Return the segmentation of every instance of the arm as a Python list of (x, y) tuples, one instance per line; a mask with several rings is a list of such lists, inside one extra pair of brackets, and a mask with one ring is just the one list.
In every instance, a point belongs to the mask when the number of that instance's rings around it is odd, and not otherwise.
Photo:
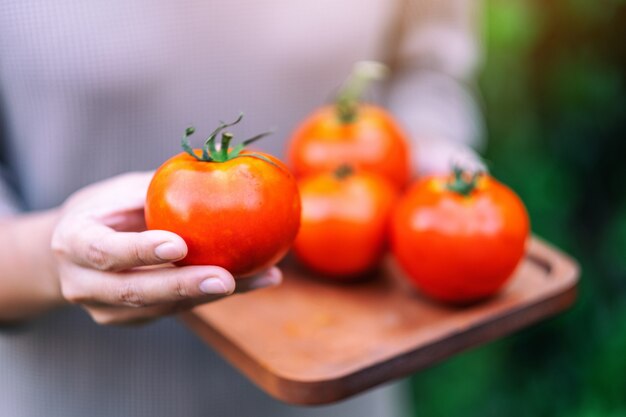
[(483, 147), (483, 121), (474, 97), (473, 78), (480, 59), (479, 42), (477, 30), (480, 2), (461, 0), (401, 0), (401, 5), (392, 36), (392, 44), (396, 45), (389, 58), (393, 74), (388, 92), (388, 105), (408, 130), (415, 141), (413, 160), (421, 174), (448, 171), (451, 163), (457, 162), (473, 166), (482, 166), (473, 150)]
[(0, 164), (0, 322), (12, 321), (25, 317), (34, 315), (51, 308), (61, 303), (60, 293), (57, 282), (49, 271), (53, 270), (49, 248), (49, 243), (53, 228), (58, 216), (57, 211), (52, 211), (20, 216), (18, 200), (13, 192), (4, 179), (6, 172)]
[(14, 321), (33, 316), (47, 310), (64, 304), (57, 279), (53, 273), (53, 261), (50, 250), (50, 241), (54, 227), (59, 215), (57, 210), (26, 215), (10, 215), (0, 219), (0, 322)]
[[(122, 175), (90, 186), (78, 191), (65, 202), (63, 206), (51, 211), (2, 218), (0, 224), (0, 323), (22, 320), (69, 303), (80, 304), (96, 322), (103, 324), (117, 324), (141, 322), (191, 308), (196, 305), (220, 299), (235, 292), (235, 280), (229, 272), (217, 266), (198, 266), (172, 267), (171, 262), (183, 258), (187, 251), (186, 243), (174, 233), (157, 230), (145, 231), (143, 207), (151, 173), (136, 173)], [(237, 293), (280, 283), (280, 273), (275, 267), (257, 277), (237, 281)]]

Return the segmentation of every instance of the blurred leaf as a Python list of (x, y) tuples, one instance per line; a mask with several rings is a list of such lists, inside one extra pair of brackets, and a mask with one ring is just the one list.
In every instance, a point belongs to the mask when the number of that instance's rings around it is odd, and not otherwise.
[(492, 173), (518, 193), (527, 205), (535, 232), (575, 256), (583, 267), (576, 306), (567, 313), (497, 342), (461, 355), (413, 377), (413, 388), (418, 416), (466, 416), (561, 417), (626, 416), (626, 41), (626, 0), (487, 0), (486, 22), (487, 61), (480, 82), (489, 140), (487, 155)]

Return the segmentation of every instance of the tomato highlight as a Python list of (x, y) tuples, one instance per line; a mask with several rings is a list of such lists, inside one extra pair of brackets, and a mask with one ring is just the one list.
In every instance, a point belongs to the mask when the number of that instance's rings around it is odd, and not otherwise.
[(509, 279), (525, 253), (525, 246), (530, 230), (528, 215), (522, 202), (514, 192), (487, 174), (468, 173), (456, 168), (451, 176), (432, 176), (416, 182), (400, 200), (394, 212), (392, 222), (392, 251), (411, 282), (426, 295), (442, 301), (457, 303), (473, 302), (494, 295)]
[[(223, 267), (239, 278), (261, 272), (278, 262), (287, 252), (296, 236), (300, 222), (300, 198), (295, 178), (281, 161), (269, 154), (248, 151), (243, 148), (266, 135), (262, 134), (246, 140), (233, 147), (229, 147), (234, 135), (224, 130), (242, 120), (242, 115), (232, 123), (222, 123), (211, 134), (201, 149), (192, 149), (188, 139), (194, 132), (193, 128), (187, 129), (181, 143), (184, 151), (166, 161), (156, 172), (148, 188), (145, 210), (147, 228), (172, 231), (184, 239), (188, 247), (188, 254), (177, 265), (215, 265)], [(220, 146), (215, 142), (222, 133)]]
[(396, 191), (392, 184), (383, 178), (371, 173), (355, 171), (346, 166), (341, 166), (334, 172), (318, 174), (305, 178), (299, 182), (302, 199), (302, 223), (300, 231), (294, 243), (294, 252), (301, 263), (325, 277), (340, 281), (352, 281), (360, 278), (377, 267), (385, 251), (388, 232), (388, 224), (392, 206), (396, 198)]

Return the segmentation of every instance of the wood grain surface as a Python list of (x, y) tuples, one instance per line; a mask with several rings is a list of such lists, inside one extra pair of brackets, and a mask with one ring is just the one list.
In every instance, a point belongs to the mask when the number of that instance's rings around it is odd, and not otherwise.
[(317, 279), (290, 261), (283, 266), (285, 278), (281, 286), (232, 297), (212, 304), (199, 307), (180, 316), (191, 329), (261, 388), (279, 400), (295, 404), (321, 404), (340, 400), (385, 382), (408, 375), (469, 348), (504, 336), (565, 309), (573, 303), (579, 272), (576, 262), (534, 237), (529, 244), (527, 254), (507, 286), (498, 296), (472, 306), (458, 307), (437, 303), (422, 296), (402, 279), (402, 272), (389, 256), (378, 276), (364, 283), (338, 285)]

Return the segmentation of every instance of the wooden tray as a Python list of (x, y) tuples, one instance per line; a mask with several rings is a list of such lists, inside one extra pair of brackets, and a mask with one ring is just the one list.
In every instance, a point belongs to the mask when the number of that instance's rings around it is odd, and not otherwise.
[(229, 298), (216, 303), (199, 307), (181, 316), (187, 325), (262, 389), (283, 402), (298, 404), (319, 404), (337, 401), (393, 379), (408, 375), (466, 349), (498, 338), (565, 309), (574, 302), (579, 271), (576, 262), (535, 238), (529, 244), (527, 256), (504, 291), (498, 296), (485, 302), (464, 308), (439, 304), (424, 298), (402, 281), (401, 272), (390, 257), (385, 262), (380, 279), (358, 284), (346, 285), (331, 284), (313, 279), (293, 264), (284, 265), (285, 280), (281, 286)]

